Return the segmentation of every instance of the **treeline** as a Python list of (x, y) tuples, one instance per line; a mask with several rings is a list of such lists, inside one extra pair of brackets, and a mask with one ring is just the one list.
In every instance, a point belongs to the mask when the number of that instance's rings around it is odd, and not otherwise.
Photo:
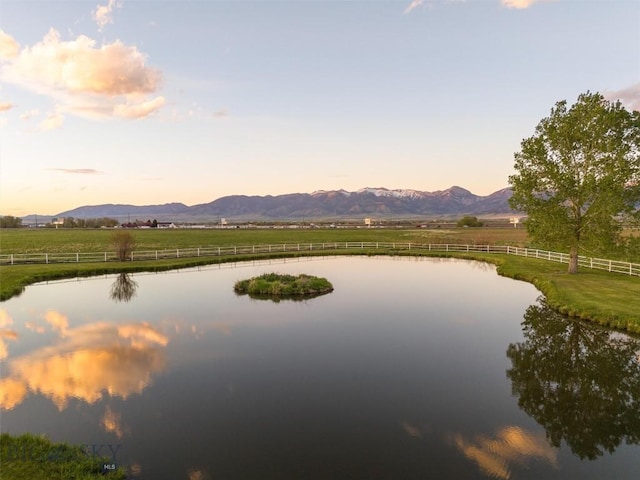
[(20, 228), (22, 225), (22, 219), (17, 217), (9, 216), (4, 216), (0, 217), (0, 228)]
[[(118, 226), (119, 222), (115, 219), (107, 217), (82, 219), (80, 218), (67, 217), (58, 221), (55, 219), (51, 222), (41, 225), (47, 228), (91, 228), (114, 227)], [(20, 228), (24, 226), (21, 218), (10, 216), (2, 216), (0, 219), (0, 228)]]
[(64, 228), (90, 228), (113, 227), (118, 226), (119, 222), (115, 219), (107, 217), (81, 219), (83, 218), (65, 217), (61, 223), (52, 222), (46, 225), (46, 227), (56, 227), (56, 226)]

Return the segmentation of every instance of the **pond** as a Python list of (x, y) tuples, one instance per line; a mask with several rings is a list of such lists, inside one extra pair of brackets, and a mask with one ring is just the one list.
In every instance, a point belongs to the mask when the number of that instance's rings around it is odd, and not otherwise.
[[(550, 311), (533, 285), (497, 276), (494, 266), (472, 261), (386, 257), (319, 257), (218, 265), (156, 274), (113, 275), (32, 285), (20, 296), (0, 304), (2, 375), (0, 382), (1, 430), (8, 433), (43, 433), (53, 440), (84, 445), (87, 452), (105, 455), (128, 468), (129, 478), (150, 480), (257, 479), (568, 479), (634, 479), (640, 469), (640, 344), (636, 338), (567, 319)], [(336, 288), (332, 293), (305, 301), (252, 299), (232, 292), (235, 281), (269, 272), (325, 276)]]

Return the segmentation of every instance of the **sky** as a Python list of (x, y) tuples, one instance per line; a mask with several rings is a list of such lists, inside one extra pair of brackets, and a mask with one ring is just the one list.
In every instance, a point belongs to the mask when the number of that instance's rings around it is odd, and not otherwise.
[(181, 202), (191, 206), (229, 195), (272, 195), (370, 187), (435, 191), (459, 185), (481, 196), (508, 186), (514, 154), (558, 100), (573, 103), (581, 92), (600, 92), (609, 100), (619, 100), (629, 109), (640, 110), (640, 3), (636, 0), (286, 0), (0, 0), (0, 215), (20, 216), (31, 214), (52, 215), (80, 206), (113, 203), (144, 205)]

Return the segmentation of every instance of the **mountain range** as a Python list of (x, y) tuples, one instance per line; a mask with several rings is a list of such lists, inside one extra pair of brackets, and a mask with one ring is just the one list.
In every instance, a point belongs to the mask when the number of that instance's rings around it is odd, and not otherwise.
[[(511, 188), (504, 188), (486, 196), (476, 195), (461, 187), (454, 186), (445, 190), (431, 192), (405, 189), (365, 188), (353, 192), (339, 190), (260, 196), (233, 195), (222, 197), (208, 203), (189, 206), (179, 203), (140, 206), (119, 204), (84, 206), (58, 213), (56, 217), (92, 218), (111, 217), (121, 221), (154, 218), (160, 221), (188, 222), (193, 221), (216, 221), (223, 217), (230, 221), (270, 221), (304, 219), (361, 219), (365, 217), (381, 218), (452, 217), (464, 215), (509, 216), (515, 214), (508, 204), (511, 193)], [(31, 216), (23, 218), (29, 221)]]

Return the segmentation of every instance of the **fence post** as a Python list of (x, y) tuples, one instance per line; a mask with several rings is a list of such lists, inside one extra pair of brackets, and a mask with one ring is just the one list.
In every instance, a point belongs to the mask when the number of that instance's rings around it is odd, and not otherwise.
[(79, 252), (77, 252), (76, 255), (76, 262), (79, 263)]
[(47, 264), (49, 263), (48, 258), (48, 253), (45, 253), (45, 263)]
[(179, 249), (176, 249), (176, 258), (179, 258)]
[(158, 259), (158, 252), (156, 249), (155, 254), (155, 258), (157, 262)]
[(611, 272), (612, 268), (612, 262), (613, 261), (609, 260), (609, 266), (608, 271)]
[(198, 247), (197, 251), (197, 255), (199, 258), (200, 254), (200, 247)]
[(11, 265), (15, 264), (14, 263), (14, 257), (12, 253), (11, 255)]

